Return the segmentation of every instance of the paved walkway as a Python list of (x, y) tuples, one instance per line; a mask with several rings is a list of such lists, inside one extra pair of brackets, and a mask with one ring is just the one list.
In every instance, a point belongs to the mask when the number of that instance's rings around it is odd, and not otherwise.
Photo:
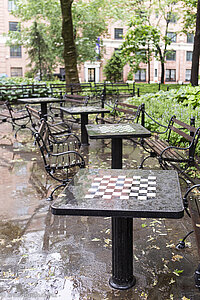
[[(137, 279), (135, 287), (127, 291), (118, 291), (110, 288), (108, 282), (111, 271), (111, 218), (53, 216), (49, 210), (50, 203), (45, 200), (49, 188), (52, 183), (46, 175), (32, 140), (25, 137), (24, 144), (18, 143), (14, 140), (11, 126), (7, 124), (1, 124), (0, 129), (0, 220), (0, 299), (63, 299), (67, 300), (88, 299), (102, 300), (119, 299), (147, 299), (151, 300), (172, 299), (178, 300), (183, 299), (200, 299), (200, 293), (194, 286), (193, 274), (199, 262), (194, 234), (187, 239), (187, 249), (178, 251), (175, 247), (179, 240), (192, 229), (189, 218), (185, 216), (182, 220), (134, 219), (134, 273)], [(89, 167), (110, 167), (110, 144), (106, 145), (101, 141), (92, 141), (89, 148), (85, 148), (85, 156)], [(142, 154), (139, 148), (126, 143), (124, 147), (124, 168), (135, 168)]]

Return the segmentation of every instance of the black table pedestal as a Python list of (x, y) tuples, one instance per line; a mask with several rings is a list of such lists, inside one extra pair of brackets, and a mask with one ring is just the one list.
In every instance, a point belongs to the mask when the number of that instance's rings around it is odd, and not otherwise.
[(41, 103), (41, 114), (43, 118), (47, 120), (47, 103)]
[(112, 138), (112, 152), (111, 150), (112, 156), (112, 169), (122, 169), (122, 138)]
[(121, 289), (123, 290), (128, 289), (135, 285), (136, 280), (133, 274), (133, 218), (117, 217), (112, 217), (112, 276), (109, 282), (111, 286), (116, 289)]
[(86, 113), (84, 114), (83, 112), (81, 115), (81, 144), (85, 146), (89, 145), (88, 140), (88, 135), (85, 125), (89, 124), (88, 123), (88, 114)]

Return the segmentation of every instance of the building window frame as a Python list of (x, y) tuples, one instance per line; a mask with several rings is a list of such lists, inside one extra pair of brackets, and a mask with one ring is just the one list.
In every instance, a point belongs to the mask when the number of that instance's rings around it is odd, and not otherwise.
[(170, 40), (172, 43), (176, 43), (177, 41), (177, 34), (174, 32), (167, 32), (167, 36)]
[(193, 51), (186, 51), (186, 61), (191, 62), (192, 60)]
[(186, 69), (185, 72), (185, 81), (190, 82), (191, 78), (191, 69)]
[(114, 28), (114, 39), (120, 40), (123, 39), (123, 28)]
[(20, 46), (10, 46), (10, 57), (13, 58), (21, 58), (22, 56), (22, 47)]
[(173, 82), (171, 81), (175, 82), (176, 80), (176, 69), (166, 69), (165, 72), (165, 81), (168, 82)]
[(187, 33), (187, 43), (189, 43), (193, 44), (194, 42), (194, 34), (192, 33)]
[(172, 12), (168, 12), (167, 15), (167, 19), (169, 22), (170, 23), (175, 23), (173, 24), (177, 23), (177, 18), (176, 14)]
[(138, 82), (146, 82), (146, 69), (139, 69), (135, 74), (135, 81)]
[(16, 10), (17, 4), (16, 6), (15, 0), (8, 0), (8, 11), (10, 12)]
[(23, 77), (23, 71), (22, 67), (11, 67), (10, 70), (11, 77)]
[(166, 54), (166, 61), (176, 61), (176, 51), (174, 50), (170, 50), (172, 51), (167, 51)]
[(11, 21), (9, 21), (9, 31), (20, 31), (19, 24), (19, 22)]

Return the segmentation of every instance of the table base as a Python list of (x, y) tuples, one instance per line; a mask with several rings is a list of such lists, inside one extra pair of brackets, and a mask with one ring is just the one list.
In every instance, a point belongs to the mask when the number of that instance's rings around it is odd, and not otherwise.
[(109, 282), (111, 286), (116, 289), (128, 289), (135, 285), (136, 280), (133, 274), (133, 218), (117, 217), (113, 217), (112, 220), (112, 276)]

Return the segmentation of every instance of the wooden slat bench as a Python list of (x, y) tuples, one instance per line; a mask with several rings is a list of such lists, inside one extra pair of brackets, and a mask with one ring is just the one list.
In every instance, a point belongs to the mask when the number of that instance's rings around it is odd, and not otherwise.
[(113, 124), (111, 123), (128, 122), (138, 122), (141, 117), (141, 125), (144, 126), (144, 113), (145, 107), (143, 103), (139, 106), (137, 106), (116, 100), (113, 107), (109, 104), (105, 104), (111, 108), (111, 113), (110, 111), (109, 117), (105, 118), (100, 114), (99, 113), (96, 117), (96, 122), (99, 123), (108, 123)]
[[(48, 127), (49, 133), (54, 139), (57, 138), (57, 139), (67, 133), (69, 133), (71, 132), (71, 128), (66, 122), (58, 121), (60, 122), (55, 121), (55, 120), (54, 116), (48, 115), (48, 119), (51, 119), (49, 120), (44, 120), (45, 123), (46, 121), (46, 126)], [(25, 106), (30, 119), (30, 121), (32, 128), (33, 132), (38, 130), (40, 128), (41, 122), (41, 116), (40, 111), (39, 111), (27, 104), (26, 106)]]
[(35, 140), (40, 150), (46, 172), (52, 178), (60, 183), (56, 188), (52, 191), (48, 200), (53, 200), (53, 194), (58, 188), (66, 186), (73, 176), (77, 171), (77, 168), (81, 168), (85, 167), (85, 162), (82, 156), (79, 151), (81, 144), (79, 138), (75, 134), (71, 133), (67, 133), (61, 137), (63, 139), (57, 139), (53, 138), (50, 130), (47, 124), (46, 120), (42, 120), (38, 131), (34, 133)]
[[(195, 179), (192, 179), (186, 172), (189, 166), (194, 166), (198, 167), (198, 162), (195, 161), (196, 148), (198, 143), (200, 132), (200, 128), (195, 128), (195, 121), (192, 117), (189, 125), (177, 119), (176, 116), (172, 116), (167, 126), (163, 126), (166, 128), (162, 133), (168, 134), (166, 140), (160, 138), (161, 134), (154, 134), (153, 138), (144, 139), (142, 144), (144, 149), (149, 152), (148, 156), (144, 158), (140, 165), (140, 168), (143, 168), (144, 162), (150, 157), (155, 157), (159, 160), (160, 165), (163, 169), (167, 169), (173, 166), (175, 168), (181, 173), (194, 183), (195, 183)], [(181, 144), (184, 143), (184, 146), (173, 146), (173, 139), (179, 140)]]
[(65, 104), (70, 103), (72, 105), (76, 104), (79, 105), (87, 105), (88, 103), (89, 98), (88, 96), (84, 96), (76, 94), (65, 94), (63, 97), (64, 102)]

